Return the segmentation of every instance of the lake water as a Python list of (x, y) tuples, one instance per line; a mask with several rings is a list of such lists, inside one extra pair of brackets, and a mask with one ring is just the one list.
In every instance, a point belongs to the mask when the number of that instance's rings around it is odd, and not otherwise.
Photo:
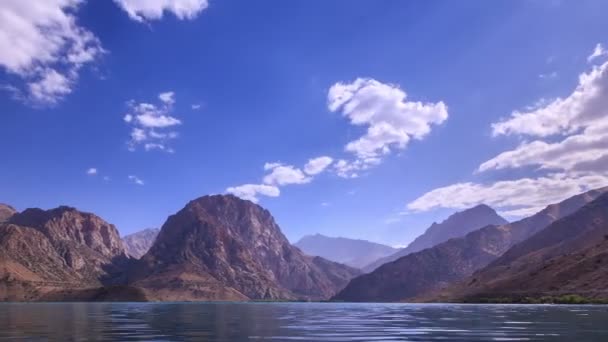
[(30, 341), (58, 340), (63, 341), (97, 340), (144, 341), (242, 341), (253, 340), (294, 341), (575, 341), (608, 341), (608, 306), (439, 305), (310, 303), (42, 303), (1, 303), (0, 308), (0, 340), (20, 339)]

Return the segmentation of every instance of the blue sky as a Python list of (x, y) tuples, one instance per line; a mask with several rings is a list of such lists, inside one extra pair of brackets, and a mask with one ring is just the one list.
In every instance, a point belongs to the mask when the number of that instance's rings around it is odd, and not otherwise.
[(158, 225), (190, 200), (206, 194), (233, 192), (269, 208), (290, 240), (313, 233), (369, 239), (394, 245), (407, 244), (432, 222), (476, 203), (488, 203), (512, 220), (532, 213), (546, 205), (587, 189), (608, 184), (608, 131), (605, 127), (608, 82), (605, 46), (608, 42), (608, 3), (601, 0), (565, 1), (296, 1), (155, 0), (144, 3), (133, 0), (100, 1), (50, 0), (37, 8), (30, 2), (7, 0), (0, 4), (0, 100), (4, 146), (0, 163), (0, 200), (21, 209), (34, 206), (48, 208), (63, 204), (94, 212), (118, 227), (123, 234)]

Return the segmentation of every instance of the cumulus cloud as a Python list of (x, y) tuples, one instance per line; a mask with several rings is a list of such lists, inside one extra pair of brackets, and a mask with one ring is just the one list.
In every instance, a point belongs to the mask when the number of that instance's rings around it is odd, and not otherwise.
[(546, 137), (559, 134), (571, 134), (583, 128), (605, 119), (608, 108), (608, 62), (598, 66), (593, 66), (592, 70), (579, 76), (579, 82), (575, 90), (565, 98), (558, 98), (531, 111), (525, 112), (514, 111), (508, 119), (492, 124), (493, 136), (521, 134), (539, 137)]
[(129, 112), (123, 116), (123, 120), (131, 127), (130, 139), (128, 143), (129, 150), (135, 151), (137, 147), (141, 145), (146, 151), (157, 150), (168, 152), (175, 152), (169, 145), (168, 147), (168, 142), (178, 137), (178, 133), (174, 130), (174, 127), (182, 124), (181, 120), (173, 116), (173, 105), (175, 102), (175, 92), (165, 92), (158, 95), (161, 104), (156, 105), (148, 103), (137, 103), (132, 100), (128, 102)]
[(608, 175), (593, 174), (581, 175), (570, 175), (563, 173), (557, 173), (537, 178), (525, 178), (514, 180), (499, 181), (494, 183), (484, 184), (469, 182), (459, 183), (436, 189), (426, 193), (413, 201), (407, 204), (407, 209), (414, 212), (426, 211), (436, 208), (464, 209), (483, 203), (494, 207), (508, 216), (525, 216), (535, 213), (549, 204), (558, 202), (582, 192), (608, 185)]
[(96, 168), (89, 168), (86, 173), (88, 175), (97, 175), (98, 171)]
[(50, 0), (40, 1), (4, 0), (0, 3), (0, 65), (9, 75), (13, 84), (4, 87), (18, 98), (34, 105), (53, 105), (72, 92), (82, 67), (95, 61), (105, 52), (98, 38), (92, 33), (78, 24), (75, 14), (84, 0)]
[(304, 172), (309, 175), (314, 175), (318, 174), (322, 172), (329, 166), (332, 164), (333, 160), (331, 157), (325, 156), (320, 157), (314, 158), (309, 160), (304, 167)]
[[(511, 134), (526, 135), (541, 138), (520, 145), (514, 149), (506, 151), (483, 163), (479, 166), (478, 171), (482, 172), (490, 170), (516, 168), (527, 166), (537, 166), (542, 169), (550, 169), (567, 171), (580, 170), (581, 164), (588, 169), (596, 161), (608, 156), (608, 61), (602, 65), (593, 67), (591, 72), (582, 74), (579, 78), (579, 83), (574, 91), (566, 98), (543, 102), (533, 111), (525, 113), (514, 113), (511, 119), (493, 125), (495, 134)], [(588, 171), (603, 171), (600, 169)]]
[(276, 163), (267, 164), (265, 165), (265, 169), (271, 171), (263, 179), (263, 183), (271, 185), (278, 185), (280, 186), (292, 184), (303, 184), (308, 183), (313, 179), (305, 175), (303, 171), (290, 165), (284, 165)]
[(443, 102), (431, 103), (408, 101), (406, 92), (395, 85), (382, 83), (373, 79), (358, 78), (353, 83), (336, 83), (330, 89), (328, 95), (328, 108), (333, 112), (339, 111), (354, 125), (367, 126), (367, 133), (358, 139), (347, 144), (345, 149), (360, 158), (375, 158), (388, 153), (393, 149), (403, 149), (412, 138), (421, 139), (431, 131), (431, 125), (442, 124), (448, 117), (447, 107)]
[(144, 181), (138, 177), (134, 175), (129, 175), (128, 178), (132, 183), (139, 185), (144, 185)]
[(608, 56), (608, 51), (601, 45), (603, 44), (598, 43), (595, 47), (591, 55), (588, 56), (587, 61), (591, 64), (594, 60), (599, 58)]
[(204, 10), (208, 7), (208, 0), (114, 0), (129, 16), (130, 18), (139, 22), (142, 22), (161, 19), (166, 12), (169, 12), (176, 16), (179, 20), (188, 19), (194, 19)]
[(280, 189), (276, 186), (264, 184), (246, 184), (241, 186), (231, 187), (227, 188), (225, 192), (233, 194), (243, 199), (249, 200), (255, 203), (259, 202), (259, 196), (261, 195), (271, 197), (278, 197), (280, 194)]

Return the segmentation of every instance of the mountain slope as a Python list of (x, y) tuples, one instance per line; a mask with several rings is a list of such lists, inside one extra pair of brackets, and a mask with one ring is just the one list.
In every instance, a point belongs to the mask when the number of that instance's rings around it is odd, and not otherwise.
[(489, 226), (470, 233), (464, 237), (452, 239), (434, 247), (410, 254), (390, 263), (383, 265), (371, 273), (363, 275), (354, 279), (339, 293), (332, 299), (344, 301), (400, 301), (409, 299), (440, 288), (463, 279), (497, 259), (512, 246), (539, 232), (553, 222), (572, 213), (593, 200), (608, 190), (608, 188), (602, 188), (572, 197), (557, 204), (551, 205), (531, 217), (512, 223), (500, 226)]
[(306, 254), (320, 257), (357, 268), (362, 268), (378, 259), (395, 253), (398, 249), (388, 246), (364, 240), (351, 239), (340, 237), (329, 237), (319, 234), (305, 236), (298, 241), (294, 245), (302, 250)]
[(12, 216), (18, 212), (12, 207), (6, 204), (4, 204), (0, 203), (0, 222), (4, 222), (6, 221)]
[(477, 272), (461, 284), (447, 290), (445, 294), (451, 293), (451, 297), (463, 300), (478, 300), (482, 298), (510, 298), (514, 300), (528, 296), (536, 297), (547, 295), (579, 294), (587, 297), (608, 299), (608, 194), (604, 194), (574, 213), (555, 222), (528, 239), (512, 247), (502, 256), (483, 269)]
[(149, 228), (138, 232), (125, 236), (122, 240), (126, 250), (127, 254), (135, 258), (139, 259), (148, 251), (155, 241), (160, 229), (156, 228)]
[(425, 232), (406, 247), (387, 257), (378, 260), (364, 268), (364, 271), (371, 272), (381, 265), (398, 259), (409, 254), (423, 250), (434, 246), (453, 238), (464, 236), (469, 233), (489, 225), (501, 225), (509, 223), (505, 219), (500, 216), (490, 207), (486, 205), (479, 205), (472, 208), (459, 212), (455, 213), (439, 224), (434, 222)]
[(81, 212), (69, 207), (60, 207), (52, 210), (30, 209), (14, 215), (7, 222), (0, 224), (0, 300), (35, 300), (50, 292), (66, 289), (92, 288), (120, 281), (123, 264), (128, 261), (116, 228), (93, 214)]
[(344, 286), (352, 276), (360, 274), (357, 270), (343, 265), (307, 256), (289, 243), (268, 211), (253, 203), (231, 195), (203, 196), (190, 202), (181, 210), (167, 219), (151, 249), (141, 258), (134, 269), (131, 281), (132, 286), (144, 288), (151, 296), (160, 295), (164, 299), (214, 300), (271, 299), (319, 299), (328, 298)]

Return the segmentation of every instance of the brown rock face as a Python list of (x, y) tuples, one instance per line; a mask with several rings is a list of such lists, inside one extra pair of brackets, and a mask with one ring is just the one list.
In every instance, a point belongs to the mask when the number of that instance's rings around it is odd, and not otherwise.
[(344, 301), (404, 301), (441, 288), (470, 276), (473, 272), (486, 266), (506, 252), (509, 248), (535, 234), (555, 221), (576, 211), (608, 190), (604, 188), (578, 195), (557, 204), (551, 205), (535, 215), (516, 222), (500, 226), (489, 226), (470, 233), (463, 237), (450, 240), (434, 247), (410, 254), (380, 267), (373, 272), (354, 279), (339, 293), (332, 299)]
[(12, 216), (18, 212), (12, 207), (6, 204), (4, 204), (0, 203), (0, 222), (4, 222), (6, 221)]
[(126, 236), (122, 239), (128, 255), (138, 259), (142, 257), (151, 247), (156, 239), (161, 229), (155, 228), (149, 228)]
[(242, 200), (232, 195), (203, 196), (187, 204), (185, 208), (168, 218), (151, 249), (142, 257), (132, 280), (134, 286), (141, 286), (149, 293), (163, 293), (163, 299), (177, 298), (194, 300), (217, 299), (317, 299), (328, 298), (343, 286), (359, 271), (346, 266), (307, 256), (289, 243), (268, 211), (249, 201)]
[(568, 294), (576, 294), (591, 298), (608, 298), (608, 194), (604, 194), (574, 213), (555, 222), (536, 234), (511, 248), (499, 258), (461, 283), (447, 289), (443, 294), (453, 300), (477, 301), (482, 299), (507, 298), (517, 302), (523, 297), (557, 296)]
[(72, 208), (60, 207), (52, 210), (28, 209), (21, 213), (13, 215), (8, 222), (0, 224), (0, 300), (35, 300), (47, 293), (66, 288), (98, 287), (104, 284), (110, 284), (119, 279), (121, 275), (121, 264), (126, 263), (126, 256), (117, 229), (93, 214), (80, 212)]

